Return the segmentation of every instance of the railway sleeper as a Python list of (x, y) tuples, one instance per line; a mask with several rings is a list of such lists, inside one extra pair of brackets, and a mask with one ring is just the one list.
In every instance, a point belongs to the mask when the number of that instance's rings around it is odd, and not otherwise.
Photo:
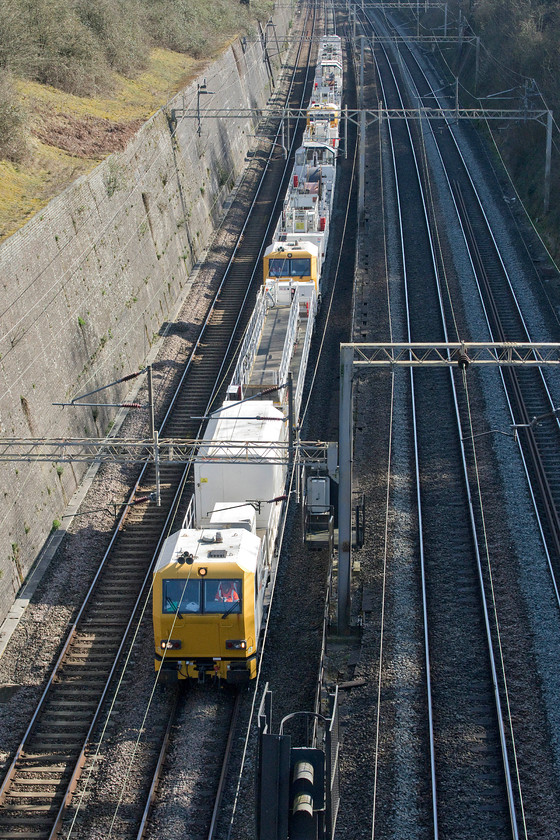
[[(53, 808), (53, 803), (51, 800), (50, 804), (42, 805), (34, 805), (32, 809), (33, 811), (45, 813), (56, 813), (56, 801)], [(5, 812), (7, 816), (10, 811), (18, 812), (21, 811), (27, 811), (31, 808), (29, 805), (21, 804), (19, 805), (6, 803), (5, 808)], [(40, 819), (38, 816), (37, 820), (42, 819), (44, 822), (44, 817)], [(20, 820), (19, 815), (17, 820)]]
[(53, 786), (61, 784), (61, 777), (44, 778), (44, 775), (39, 776), (37, 770), (36, 774), (36, 778), (26, 779), (28, 778), (16, 778), (18, 779), (13, 781), (15, 786), (22, 785), (36, 786), (39, 785), (49, 786)]

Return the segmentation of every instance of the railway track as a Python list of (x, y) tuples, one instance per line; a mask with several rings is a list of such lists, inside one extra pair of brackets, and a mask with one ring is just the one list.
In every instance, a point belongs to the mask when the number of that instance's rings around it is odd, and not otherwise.
[[(484, 306), (492, 340), (530, 342), (532, 337), (515, 291), (515, 286), (493, 231), (481, 198), (474, 182), (452, 126), (438, 120), (431, 128), (431, 133), (445, 167)], [(511, 409), (513, 425), (518, 428), (519, 438), (537, 513), (554, 567), (556, 577), (560, 574), (560, 423), (544, 370), (529, 367), (522, 369), (507, 369), (503, 378)], [(433, 93), (426, 74), (412, 52), (407, 49), (400, 51), (414, 82), (416, 97), (426, 104), (441, 104), (437, 94)], [(517, 268), (518, 272), (526, 272), (526, 277), (541, 281), (532, 263), (526, 262)], [(547, 308), (544, 300), (543, 311)]]
[[(187, 828), (189, 838), (214, 838), (228, 768), (234, 744), (233, 736), (236, 730), (243, 698), (241, 693), (227, 691), (207, 693), (199, 698), (191, 695), (184, 698), (179, 714), (175, 720), (176, 726), (169, 752), (165, 752), (166, 744), (162, 748), (161, 758), (162, 767), (167, 768), (161, 783), (161, 789), (157, 787), (158, 778), (154, 778), (149, 798), (137, 836), (139, 840), (146, 837), (170, 836), (179, 825), (183, 831)], [(187, 762), (185, 768), (185, 758), (194, 752), (204, 761), (204, 772), (193, 762)], [(182, 764), (181, 781), (177, 784), (172, 768), (178, 763)]]
[[(328, 549), (310, 550), (303, 544), (300, 512), (296, 508), (288, 516), (270, 620), (266, 630), (266, 643), (255, 684), (252, 709), (244, 709), (244, 736), (236, 756), (237, 762), (230, 775), (222, 819), (218, 826), (218, 837), (251, 840), (255, 835), (255, 786), (254, 769), (258, 761), (255, 731), (256, 715), (265, 685), (273, 689), (274, 722), (278, 722), (291, 713), (301, 711), (325, 713), (325, 683), (323, 671), (329, 651), (324, 649), (321, 628), (330, 619), (331, 591), (330, 571), (332, 561)], [(321, 440), (331, 440), (337, 437), (338, 407), (336, 373), (338, 367), (340, 342), (348, 340), (351, 319), (355, 241), (357, 147), (355, 130), (349, 128), (347, 154), (337, 163), (336, 224), (331, 225), (329, 241), (327, 277), (309, 359), (304, 407), (300, 421), (303, 425), (302, 435)], [(348, 42), (344, 42), (345, 100), (351, 108), (355, 102), (355, 88)], [(328, 32), (348, 38), (347, 21), (339, 10)], [(290, 733), (295, 736), (292, 744), (312, 746), (309, 732), (298, 730)], [(298, 638), (296, 664), (293, 645), (285, 643), (290, 638)], [(307, 582), (302, 591), (302, 578)]]
[[(535, 506), (543, 527), (545, 540), (554, 559), (556, 577), (560, 572), (560, 431), (554, 403), (542, 371), (528, 368), (520, 371), (510, 370), (503, 373), (504, 384), (509, 396), (514, 427), (518, 429), (525, 454), (529, 480), (534, 492)], [(518, 307), (510, 305), (516, 302), (507, 274), (496, 266), (492, 268), (492, 256), (496, 257), (496, 249), (479, 245), (483, 238), (475, 232), (465, 197), (459, 184), (455, 184), (455, 197), (483, 295), (487, 314), (494, 340), (505, 342), (510, 341), (531, 341), (530, 336)]]
[[(147, 503), (156, 479), (149, 467), (139, 477), (84, 603), (78, 615), (32, 719), (0, 789), (0, 837), (35, 840), (56, 836), (77, 784), (96, 725), (101, 721), (105, 704), (116, 690), (112, 684), (137, 614), (145, 604), (150, 585), (151, 567), (163, 539), (171, 532), (188, 503), (184, 496), (189, 467), (161, 464), (161, 507)], [(275, 216), (283, 176), (289, 171), (281, 155), (275, 154), (273, 146), (260, 184), (235, 248), (234, 262), (230, 262), (179, 385), (159, 430), (160, 436), (198, 437), (201, 420), (214, 400), (223, 394), (228, 366), (233, 357), (250, 311), (250, 302), (260, 282), (259, 259), (270, 220)], [(305, 85), (305, 78), (299, 78), (299, 96)], [(295, 71), (301, 75), (299, 62)]]
[[(385, 712), (375, 736), (388, 754), (377, 756), (373, 783), (375, 832), (407, 832), (412, 825), (431, 823), (432, 836), (520, 837), (526, 829), (527, 812), (538, 825), (541, 798), (550, 801), (554, 787), (543, 795), (535, 784), (531, 759), (513, 738), (539, 744), (543, 763), (551, 759), (545, 733), (535, 737), (536, 727), (519, 725), (527, 697), (521, 674), (525, 666), (529, 684), (533, 679), (528, 648), (515, 640), (514, 622), (503, 619), (517, 602), (518, 632), (525, 639), (529, 630), (513, 570), (505, 577), (506, 551), (496, 543), (500, 528), (499, 497), (491, 497), (496, 485), (489, 463), (475, 461), (475, 457), (492, 459), (491, 446), (471, 442), (480, 427), (480, 403), (475, 376), (457, 371), (413, 372), (407, 398), (398, 377), (393, 376), (395, 438), (401, 440), (404, 406), (414, 405), (414, 418), (403, 425), (416, 431), (408, 468), (417, 478), (417, 487), (409, 489), (409, 505), (418, 507), (415, 542), (410, 543), (411, 560), (422, 557), (418, 577), (423, 583), (423, 602), (405, 622), (398, 609), (404, 592), (392, 589), (400, 562), (390, 552), (386, 560), (386, 589), (379, 593), (388, 612), (387, 627), (399, 628), (399, 639), (383, 639), (378, 705)], [(391, 165), (382, 165), (387, 214), (393, 211), (387, 179), (398, 185), (394, 217), (399, 234), (392, 243), (388, 261), (392, 341), (448, 341), (466, 337), (462, 307), (441, 210), (431, 168), (435, 156), (432, 148), (443, 134), (441, 127), (434, 140), (417, 120), (408, 127), (396, 120), (383, 130), (383, 144), (393, 149)], [(384, 89), (378, 97), (389, 107), (404, 107), (392, 82), (393, 72), (404, 90), (412, 74), (393, 46), (384, 54), (378, 41), (375, 47)], [(416, 652), (408, 670), (418, 698), (414, 716), (395, 704), (397, 661)], [(396, 495), (403, 510), (402, 457), (399, 451), (400, 472), (390, 479), (387, 501)], [(407, 809), (395, 818), (394, 795), (413, 779)], [(412, 583), (405, 569), (398, 571), (408, 599), (414, 597)], [(395, 522), (387, 537), (401, 545), (404, 524)], [(420, 706), (419, 668), (425, 675), (424, 703)], [(412, 748), (411, 733), (423, 742), (421, 756)], [(412, 89), (405, 107), (415, 107), (420, 95)], [(406, 717), (408, 721), (406, 734), (392, 728)], [(392, 774), (401, 779), (398, 789), (389, 787)], [(385, 671), (392, 676), (391, 688), (383, 682)], [(378, 34), (388, 35), (387, 25), (379, 26)], [(414, 536), (410, 521), (405, 528)], [(369, 836), (367, 825), (360, 836)], [(404, 291), (395, 280), (402, 278)], [(451, 165), (449, 183), (455, 171)]]
[[(226, 789), (226, 779), (233, 746), (233, 737), (242, 705), (241, 695), (236, 695), (235, 699), (228, 693), (221, 698), (220, 705), (226, 705), (226, 709), (217, 710), (208, 727), (206, 722), (196, 736), (202, 745), (201, 754), (197, 755), (189, 746), (192, 736), (190, 719), (182, 729), (183, 734), (176, 738), (172, 754), (165, 759), (170, 768), (176, 766), (175, 754), (181, 755), (182, 772), (178, 775), (183, 777), (179, 784), (182, 792), (181, 825), (186, 817), (191, 836), (211, 839), (218, 835), (222, 802)], [(177, 810), (172, 804), (175, 774), (171, 769), (160, 797), (154, 790), (150, 807), (146, 809), (144, 827), (137, 839), (171, 834), (177, 819)], [(309, 72), (311, 53), (309, 49), (305, 62), (305, 82)], [(184, 772), (197, 781), (195, 785), (185, 785)], [(314, 15), (311, 20), (310, 43), (316, 26)], [(203, 698), (202, 703), (212, 705), (216, 700)], [(293, 147), (297, 147), (299, 132), (294, 135)], [(237, 269), (243, 275), (244, 266)], [(192, 711), (193, 702), (187, 699)], [(163, 751), (159, 761), (164, 762)], [(222, 369), (228, 366), (224, 362)], [(185, 761), (185, 754), (190, 758)]]
[[(437, 371), (412, 371), (410, 377), (411, 428), (414, 434), (414, 471), (416, 483), (418, 553), (420, 558), (424, 633), (427, 738), (426, 754), (429, 758), (424, 785), (431, 795), (431, 820), (435, 837), (440, 830), (450, 837), (466, 829), (474, 836), (505, 837), (515, 822), (511, 790), (512, 786), (500, 696), (494, 692), (497, 672), (493, 648), (494, 640), (481, 606), (487, 597), (475, 558), (479, 557), (478, 535), (472, 515), (468, 471), (461, 445), (463, 436), (453, 371), (444, 369)], [(422, 164), (417, 155), (410, 126), (401, 123), (389, 127), (393, 157), (402, 247), (402, 265), (408, 341), (448, 341), (440, 278), (440, 258), (433, 239), (429, 202), (423, 190)], [(403, 106), (397, 87), (396, 74), (385, 51), (378, 51), (377, 60), (386, 102)]]

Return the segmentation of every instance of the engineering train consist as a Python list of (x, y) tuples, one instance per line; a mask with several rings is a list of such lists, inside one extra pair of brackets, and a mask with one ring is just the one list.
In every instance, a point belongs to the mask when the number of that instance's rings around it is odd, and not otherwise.
[[(256, 676), (259, 636), (265, 613), (267, 588), (274, 571), (274, 549), (286, 493), (287, 466), (280, 456), (288, 439), (289, 402), (295, 419), (299, 414), (310, 344), (323, 285), (323, 274), (334, 196), (343, 75), (341, 38), (327, 35), (320, 40), (315, 77), (302, 144), (296, 151), (294, 166), (279, 222), (263, 260), (264, 279), (245, 336), (225, 402), (210, 419), (194, 467), (195, 489), (193, 513), (186, 516), (183, 528), (166, 539), (154, 571), (153, 606), (155, 668), (163, 682), (212, 677), (234, 684), (245, 683)], [(290, 375), (294, 384), (290, 401), (286, 384)], [(261, 398), (263, 392), (274, 393), (274, 399)], [(249, 460), (258, 451), (260, 458)]]

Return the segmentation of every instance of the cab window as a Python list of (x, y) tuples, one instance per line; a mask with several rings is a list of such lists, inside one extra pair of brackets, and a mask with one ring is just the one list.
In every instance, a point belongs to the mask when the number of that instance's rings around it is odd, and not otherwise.
[(291, 267), (290, 276), (304, 276), (310, 274), (310, 259), (306, 258), (300, 258), (296, 259), (291, 259)]
[(172, 614), (179, 612), (191, 614), (201, 612), (201, 580), (167, 579), (163, 581), (163, 613)]
[(281, 258), (273, 258), (269, 260), (269, 277), (275, 277), (288, 276), (289, 266), (289, 260)]
[(286, 258), (271, 258), (269, 261), (269, 268), (268, 277), (296, 277), (309, 276), (311, 272), (311, 262), (310, 258), (294, 258), (290, 259)]
[(214, 580), (206, 579), (204, 582), (204, 613), (241, 613), (241, 605), (242, 583), (241, 579), (228, 579)]

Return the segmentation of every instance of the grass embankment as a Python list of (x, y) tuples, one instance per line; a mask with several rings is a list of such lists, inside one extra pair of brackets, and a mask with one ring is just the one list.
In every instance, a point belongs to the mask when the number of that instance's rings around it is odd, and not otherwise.
[(17, 80), (15, 86), (29, 122), (28, 152), (20, 163), (0, 160), (0, 239), (4, 239), (19, 228), (51, 199), (78, 177), (90, 171), (107, 155), (122, 148), (139, 127), (175, 93), (201, 72), (204, 62), (183, 54), (160, 48), (151, 50), (147, 69), (133, 80), (115, 73), (110, 97), (100, 98), (73, 95), (33, 81)]

